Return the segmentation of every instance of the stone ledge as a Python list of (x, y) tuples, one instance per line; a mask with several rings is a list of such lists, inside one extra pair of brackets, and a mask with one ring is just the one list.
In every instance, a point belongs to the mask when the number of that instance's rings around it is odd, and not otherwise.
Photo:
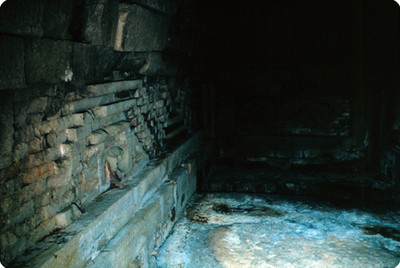
[(177, 167), (171, 175), (169, 180), (164, 183), (148, 202), (121, 230), (102, 250), (98, 256), (85, 267), (91, 268), (104, 267), (104, 268), (115, 267), (127, 267), (131, 264), (137, 262), (147, 265), (152, 263), (152, 256), (166, 238), (175, 222), (180, 216), (190, 197), (194, 194), (196, 189), (195, 166), (195, 161), (189, 161), (184, 165), (191, 168)]
[(146, 202), (155, 197), (155, 194), (171, 172), (194, 152), (199, 149), (202, 139), (203, 134), (201, 131), (194, 134), (190, 137), (179, 147), (156, 165), (152, 166), (148, 165), (146, 169), (130, 180), (128, 181), (129, 189), (115, 190), (108, 191), (99, 197), (86, 208), (86, 213), (71, 225), (38, 243), (35, 247), (29, 250), (9, 266), (12, 267), (83, 267), (97, 256), (101, 250), (142, 207)]
[(141, 88), (143, 83), (142, 80), (125, 80), (123, 81), (113, 82), (101, 84), (91, 85), (87, 86), (87, 91), (97, 96), (109, 94), (116, 93), (123, 91), (136, 89)]

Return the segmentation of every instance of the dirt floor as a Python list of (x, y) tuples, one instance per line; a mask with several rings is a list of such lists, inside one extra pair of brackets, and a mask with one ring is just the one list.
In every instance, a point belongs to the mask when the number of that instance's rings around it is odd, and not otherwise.
[(400, 261), (400, 209), (365, 206), (352, 207), (348, 205), (331, 203), (314, 199), (294, 197), (277, 196), (264, 194), (213, 193), (211, 194), (196, 194), (183, 216), (175, 226), (173, 232), (157, 253), (157, 267), (303, 267), (396, 267)]

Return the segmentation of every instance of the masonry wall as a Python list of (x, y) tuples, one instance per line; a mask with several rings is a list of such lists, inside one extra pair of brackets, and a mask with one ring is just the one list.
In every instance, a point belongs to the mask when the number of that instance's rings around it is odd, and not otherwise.
[(180, 140), (199, 127), (196, 111), (191, 101), (193, 95), (199, 88), (195, 70), (186, 67), (186, 58), (193, 52), (190, 47), (197, 37), (190, 34), (190, 24), (179, 24), (188, 11), (184, 8), (179, 10), (176, 1), (123, 1), (108, 0), (86, 1), (7, 1), (2, 5), (0, 13), (0, 87), (1, 101), (0, 126), (0, 169), (1, 199), (0, 220), (1, 262), (6, 264), (45, 237), (70, 224), (84, 212), (87, 205), (102, 193), (113, 187), (123, 188), (125, 181), (141, 171), (145, 165), (160, 158)]

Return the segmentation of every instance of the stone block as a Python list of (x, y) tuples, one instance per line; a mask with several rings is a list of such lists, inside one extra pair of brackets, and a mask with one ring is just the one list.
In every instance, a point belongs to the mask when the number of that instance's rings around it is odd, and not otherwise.
[(141, 97), (137, 99), (136, 105), (138, 106), (142, 106), (147, 104), (147, 99), (145, 97)]
[(56, 214), (55, 219), (57, 227), (59, 227), (63, 228), (71, 224), (73, 220), (73, 214), (71, 209), (68, 209), (60, 213)]
[(83, 40), (86, 42), (91, 44), (112, 47), (114, 46), (117, 26), (118, 20), (118, 8), (119, 0), (93, 0), (91, 1), (86, 1), (84, 12), (83, 33)]
[(63, 123), (61, 119), (60, 121), (60, 118), (56, 118), (58, 119), (53, 119), (47, 122), (44, 122), (47, 124), (43, 127), (47, 129), (50, 128), (50, 130), (57, 133), (58, 132), (64, 129), (64, 126), (61, 124)]
[(20, 143), (15, 146), (13, 156), (14, 161), (17, 161), (22, 159), (28, 156), (29, 152), (29, 148), (28, 144), (24, 143)]
[(112, 110), (107, 106), (102, 106), (100, 107), (95, 107), (93, 110), (94, 115), (98, 118), (103, 118), (108, 116), (109, 115), (109, 111)]
[(40, 153), (32, 154), (28, 155), (28, 156), (20, 161), (21, 165), (21, 169), (25, 170), (26, 169), (30, 169), (41, 165), (46, 162), (45, 159), (44, 153), (42, 152), (38, 152)]
[(111, 49), (107, 47), (100, 46), (96, 46), (96, 51), (95, 72), (97, 81), (104, 81), (104, 80), (117, 65), (120, 59), (120, 53)]
[(34, 136), (39, 137), (41, 136), (39, 131), (40, 130), (33, 127), (35, 126), (29, 125), (28, 125), (23, 128), (23, 129), (19, 131), (21, 133), (16, 133), (16, 136), (20, 136), (20, 137), (24, 142), (28, 141), (34, 137)]
[(23, 175), (22, 178), (23, 183), (29, 184), (30, 183), (36, 182), (44, 179), (57, 173), (57, 167), (54, 161), (46, 164), (36, 167), (26, 171)]
[(22, 205), (22, 206), (14, 210), (13, 213), (10, 214), (11, 222), (13, 224), (17, 224), (22, 222), (26, 219), (30, 217), (34, 214), (34, 200), (30, 200)]
[(47, 181), (47, 188), (50, 189), (60, 188), (66, 186), (70, 184), (71, 177), (70, 174), (66, 173), (68, 174), (62, 174), (54, 175), (48, 178)]
[[(26, 86), (26, 83), (24, 67), (25, 62), (24, 55), (24, 40), (20, 38), (4, 36), (0, 36), (0, 43), (2, 44), (0, 47), (0, 57), (2, 60), (0, 66), (0, 89), (11, 89), (22, 88)], [(1, 10), (3, 13), (3, 7)], [(2, 16), (0, 14), (0, 19)]]
[(46, 3), (43, 15), (43, 36), (55, 39), (71, 39), (71, 33), (74, 29), (69, 26), (79, 24), (72, 20), (77, 20), (75, 13), (79, 11), (75, 10), (78, 9), (79, 1), (71, 0), (73, 1), (57, 0), (53, 0), (51, 1), (46, 1)]
[(73, 78), (73, 82), (79, 84), (84, 84), (91, 81), (96, 81), (95, 63), (96, 61), (96, 48), (90, 45), (79, 43), (73, 43), (72, 52), (72, 69), (74, 74)]
[(8, 198), (3, 198), (1, 203), (0, 206), (0, 215), (3, 215), (8, 213), (11, 208), (12, 210), (14, 201), (12, 197), (6, 197)]
[(65, 41), (58, 41), (41, 38), (30, 38), (26, 40), (26, 60), (25, 69), (27, 77), (26, 76), (27, 83), (31, 84), (40, 83), (59, 83), (63, 81), (70, 81), (72, 78), (71, 73), (73, 73), (72, 67), (72, 47), (71, 42)]
[(48, 146), (53, 147), (57, 145), (58, 143), (58, 138), (56, 133), (53, 132), (46, 135), (46, 142)]
[(33, 193), (34, 183), (33, 183), (23, 187), (19, 190), (16, 193), (16, 197), (15, 201), (17, 205), (20, 205), (27, 202), (32, 199), (32, 198), (34, 195)]
[(14, 184), (16, 183), (12, 179), (5, 182), (4, 181), (0, 190), (1, 195), (4, 197), (9, 196), (13, 194), (14, 194), (15, 189)]
[(155, 50), (160, 51), (164, 50), (168, 42), (170, 18), (159, 13), (155, 13), (138, 5), (120, 4), (119, 7), (119, 17), (116, 40), (114, 48), (119, 51), (151, 51)]
[(39, 213), (41, 217), (42, 221), (44, 221), (50, 218), (56, 214), (57, 212), (53, 206), (52, 205), (48, 205), (43, 207), (42, 207)]
[(112, 94), (108, 94), (110, 95), (106, 95), (97, 97), (80, 99), (81, 100), (74, 100), (69, 103), (65, 104), (61, 111), (65, 114), (68, 114), (75, 113), (87, 110), (96, 107), (104, 105), (118, 101), (118, 99)]
[(48, 97), (41, 97), (33, 99), (29, 105), (27, 113), (42, 113), (46, 110), (46, 106), (48, 101)]
[(124, 121), (120, 122), (118, 122), (110, 125), (104, 128), (108, 134), (109, 133), (111, 135), (116, 135), (120, 133), (125, 132), (129, 130), (129, 123)]
[(39, 129), (39, 131), (41, 135), (45, 135), (51, 132), (51, 128), (49, 122), (45, 121), (42, 121), (38, 127)]
[(109, 105), (100, 107), (97, 107), (93, 109), (93, 112), (97, 118), (103, 118), (114, 114), (123, 112), (128, 110), (134, 105), (134, 101), (135, 100), (131, 99), (129, 100), (128, 100)]
[(34, 197), (34, 196), (38, 196), (44, 193), (47, 189), (46, 184), (46, 180), (40, 180), (39, 182), (33, 183), (30, 186), (31, 190), (30, 195)]
[(99, 185), (100, 181), (99, 177), (98, 176), (94, 176), (84, 181), (83, 185), (82, 183), (82, 188), (81, 188), (83, 193), (88, 193), (92, 191), (94, 191), (98, 194), (97, 186)]
[(90, 85), (86, 88), (88, 92), (89, 92), (95, 96), (105, 95), (106, 94), (117, 93), (123, 91), (132, 90), (136, 89), (134, 94), (135, 95), (139, 90), (136, 88), (141, 88), (142, 86), (142, 80), (124, 80), (126, 81), (121, 81), (102, 84), (92, 85)]
[(85, 153), (86, 159), (92, 158), (91, 157), (96, 155), (103, 151), (105, 147), (104, 143), (99, 143), (99, 144), (87, 147), (85, 151)]
[(0, 235), (0, 244), (2, 249), (7, 249), (7, 253), (6, 255), (6, 250), (2, 250), (1, 254), (1, 258), (2, 262), (6, 261), (10, 261), (12, 258), (17, 256), (6, 256), (10, 254), (9, 253), (10, 248), (11, 248), (18, 243), (19, 239), (10, 231), (9, 231)]
[(61, 124), (66, 128), (72, 128), (84, 126), (84, 114), (82, 113), (76, 113), (78, 114), (74, 114), (63, 117), (61, 119), (63, 123)]
[(154, 107), (155, 109), (160, 108), (162, 108), (164, 105), (164, 100), (162, 99), (158, 100), (157, 100)]
[(149, 110), (149, 105), (144, 105), (140, 107), (141, 112), (142, 114), (146, 114)]
[(7, 1), (1, 6), (0, 25), (0, 32), (4, 33), (29, 36), (43, 36), (43, 16), (45, 9), (46, 4), (47, 0), (39, 0), (35, 1), (25, 0), (19, 1)]
[(51, 191), (51, 197), (54, 202), (53, 201), (52, 206), (54, 206), (56, 210), (56, 211), (60, 211), (73, 201), (73, 195), (71, 191), (70, 192), (70, 187), (69, 185), (61, 187), (57, 188), (56, 188)]
[(106, 138), (108, 134), (103, 130), (97, 130), (94, 132), (86, 138), (87, 144), (88, 145), (94, 145), (102, 143)]
[(34, 137), (34, 138), (30, 140), (28, 145), (29, 147), (29, 152), (32, 153), (37, 153), (43, 150), (44, 148), (44, 143), (42, 137), (38, 138), (39, 137)]
[(135, 217), (125, 225), (121, 231), (117, 234), (96, 259), (89, 263), (87, 267), (111, 267), (117, 262), (122, 267), (127, 267), (144, 248), (152, 248), (153, 246), (149, 244), (152, 235), (158, 224), (161, 220), (161, 209), (160, 204), (157, 200), (151, 202), (142, 209), (136, 213)]
[(127, 144), (128, 140), (127, 133), (125, 132), (121, 132), (123, 133), (119, 133), (117, 136), (117, 140), (118, 144)]
[(50, 201), (50, 192), (47, 192), (43, 194), (42, 195), (37, 197), (38, 206), (43, 207), (47, 205), (49, 205)]
[[(0, 129), (1, 127), (0, 136), (0, 156), (7, 156), (3, 160), (5, 165), (10, 164), (10, 163), (14, 141), (14, 136), (13, 138), (14, 133), (13, 122), (12, 118), (13, 118), (12, 106), (8, 97), (3, 98), (5, 99), (0, 100)], [(0, 166), (4, 166), (2, 163)]]
[(78, 136), (77, 129), (73, 128), (71, 129), (67, 129), (65, 130), (65, 134), (67, 138), (68, 143), (69, 142), (76, 143), (78, 140)]

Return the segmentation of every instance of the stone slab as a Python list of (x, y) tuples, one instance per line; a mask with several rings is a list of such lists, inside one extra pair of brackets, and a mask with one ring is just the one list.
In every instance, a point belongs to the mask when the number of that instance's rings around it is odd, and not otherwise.
[(125, 81), (120, 81), (101, 84), (91, 85), (87, 86), (87, 91), (96, 96), (115, 93), (123, 91), (136, 89), (141, 88), (143, 83), (142, 80), (123, 80)]
[(168, 42), (170, 18), (164, 15), (155, 13), (138, 5), (120, 4), (119, 9), (119, 18), (116, 41), (114, 49), (118, 51), (134, 52), (145, 51), (160, 51), (164, 50)]
[[(174, 185), (170, 183), (161, 188), (153, 197), (148, 204), (145, 205), (121, 230), (100, 253), (93, 261), (89, 263), (86, 267), (128, 267), (130, 263), (133, 263), (136, 257), (142, 252), (144, 248), (150, 248), (154, 247), (151, 242), (154, 234), (160, 224), (168, 219), (163, 215), (171, 211), (174, 205), (174, 200), (173, 196), (174, 190)], [(171, 201), (173, 202), (165, 202), (164, 199)], [(170, 230), (162, 230), (166, 232)]]
[(118, 20), (118, 8), (119, 0), (95, 0), (93, 1), (86, 1), (84, 9), (83, 34), (83, 40), (88, 43), (95, 45), (100, 45), (108, 47), (113, 47), (114, 45), (116, 33), (116, 28)]
[(72, 66), (72, 42), (64, 41), (58, 41), (42, 38), (28, 38), (26, 41), (26, 63), (25, 68), (27, 76), (26, 79), (28, 84), (47, 83), (59, 83), (63, 81), (69, 81), (74, 78), (71, 76)]

